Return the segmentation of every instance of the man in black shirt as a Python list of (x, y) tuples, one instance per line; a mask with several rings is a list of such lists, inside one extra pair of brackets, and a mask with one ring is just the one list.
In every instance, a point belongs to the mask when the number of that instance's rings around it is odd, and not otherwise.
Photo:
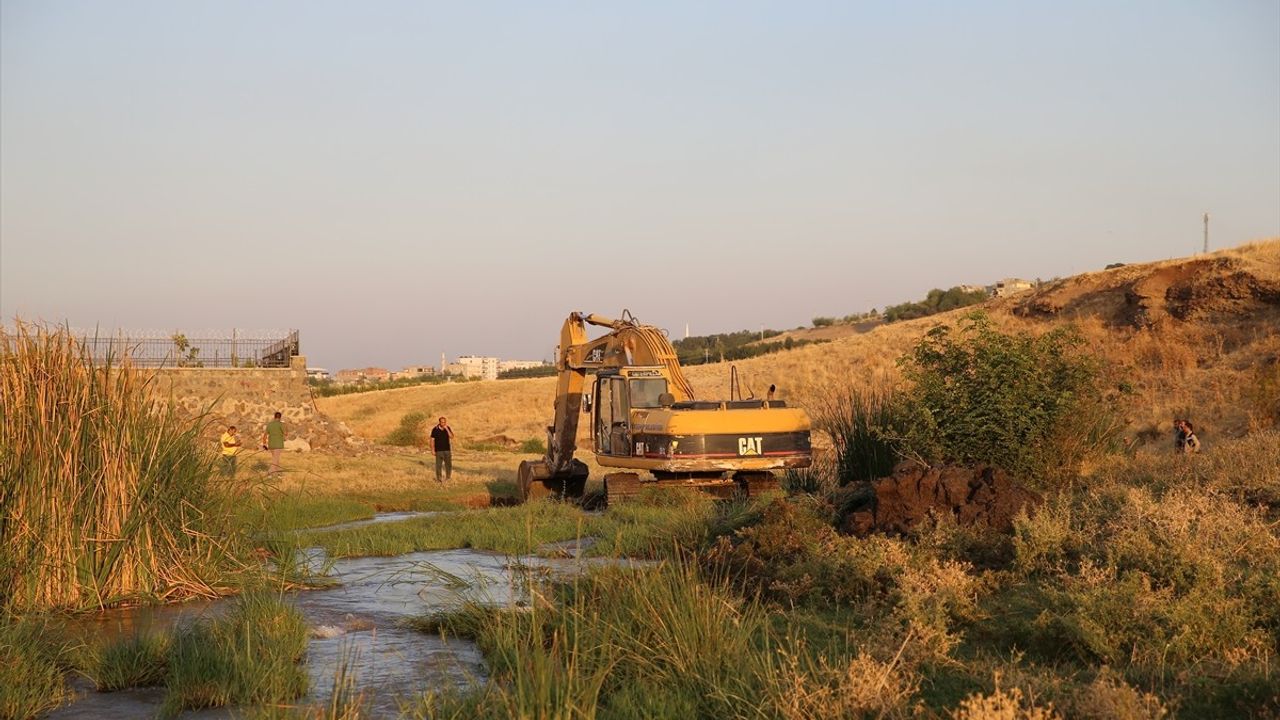
[[(451, 441), (454, 435), (453, 431), (447, 422), (446, 418), (442, 416), (430, 434), (431, 449), (435, 457), (435, 467), (437, 483), (451, 479), (452, 470), (451, 449)], [(445, 473), (442, 481), (442, 466)]]

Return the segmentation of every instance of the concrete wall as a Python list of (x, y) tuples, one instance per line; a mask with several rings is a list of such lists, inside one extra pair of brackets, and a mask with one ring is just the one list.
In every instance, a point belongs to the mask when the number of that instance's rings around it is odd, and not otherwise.
[(152, 390), (162, 397), (172, 398), (177, 406), (194, 414), (208, 409), (218, 434), (228, 425), (236, 424), (248, 447), (255, 447), (266, 425), (276, 411), (281, 412), (290, 446), (308, 447), (330, 447), (346, 445), (351, 433), (344, 425), (331, 421), (316, 410), (307, 381), (305, 357), (295, 356), (289, 368), (166, 368), (155, 371)]

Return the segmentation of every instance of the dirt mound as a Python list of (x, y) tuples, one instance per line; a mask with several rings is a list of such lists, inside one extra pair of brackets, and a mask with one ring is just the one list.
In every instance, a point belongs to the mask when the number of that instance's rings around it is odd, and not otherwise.
[(1186, 322), (1200, 320), (1252, 319), (1274, 314), (1280, 307), (1280, 285), (1273, 268), (1235, 256), (1228, 255), (1174, 262), (1119, 267), (1105, 272), (1082, 275), (1052, 283), (1018, 302), (1011, 311), (1021, 317), (1098, 316), (1111, 325), (1155, 329), (1173, 321)]
[(926, 467), (915, 464), (898, 466), (892, 476), (871, 482), (870, 491), (852, 503), (841, 525), (842, 531), (861, 536), (872, 532), (907, 533), (926, 519), (950, 516), (960, 525), (985, 525), (1004, 531), (1011, 528), (1014, 516), (1024, 507), (1041, 503), (1040, 495), (1017, 484), (1003, 471), (989, 466), (969, 467)]
[(478, 442), (482, 445), (487, 445), (498, 446), (510, 450), (518, 448), (521, 444), (520, 441), (504, 434), (496, 434), (494, 435), (482, 438)]

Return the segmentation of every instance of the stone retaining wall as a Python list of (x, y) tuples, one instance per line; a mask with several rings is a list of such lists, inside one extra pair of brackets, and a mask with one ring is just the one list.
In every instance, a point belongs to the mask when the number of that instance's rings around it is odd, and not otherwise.
[(211, 431), (219, 434), (229, 425), (236, 425), (247, 447), (255, 447), (274, 411), (281, 411), (289, 446), (298, 449), (347, 447), (354, 443), (352, 434), (344, 424), (332, 421), (317, 411), (307, 382), (305, 357), (292, 357), (291, 368), (165, 368), (154, 371), (153, 391), (165, 398), (172, 398), (178, 407), (193, 414), (208, 411), (215, 424)]

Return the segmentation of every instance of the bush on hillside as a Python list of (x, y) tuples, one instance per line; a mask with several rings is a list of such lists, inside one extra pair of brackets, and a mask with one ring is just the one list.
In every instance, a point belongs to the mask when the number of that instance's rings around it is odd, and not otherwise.
[(834, 325), (836, 321), (834, 317), (829, 317), (819, 316), (812, 319), (813, 326), (816, 328), (822, 327), (826, 327)]
[(883, 316), (886, 322), (894, 322), (919, 318), (983, 302), (989, 298), (984, 290), (965, 291), (957, 286), (947, 290), (935, 289), (931, 290), (922, 301), (904, 303), (886, 307)]
[(384, 441), (388, 445), (407, 447), (421, 446), (425, 444), (425, 435), (423, 430), (427, 417), (425, 413), (414, 411), (402, 416), (399, 426), (388, 434)]
[(906, 445), (913, 451), (931, 460), (962, 464), (989, 463), (1005, 469), (1021, 479), (1044, 484), (1075, 475), (1086, 455), (1109, 446), (1121, 430), (1113, 395), (1105, 391), (1102, 365), (1084, 351), (1082, 337), (1071, 327), (1058, 328), (1043, 335), (1007, 334), (996, 329), (984, 313), (969, 314), (957, 330), (942, 326), (932, 329), (900, 363), (913, 386), (908, 395), (917, 408), (906, 431)]
[(898, 361), (913, 384), (905, 389), (848, 390), (831, 396), (815, 416), (815, 427), (830, 434), (835, 449), (834, 480), (841, 486), (888, 476), (899, 460), (912, 459), (935, 463), (991, 464), (1009, 471), (1020, 480), (1042, 485), (1076, 474), (1084, 457), (1109, 445), (1117, 436), (1121, 425), (1112, 398), (1105, 391), (1103, 367), (1082, 351), (1080, 338), (1068, 328), (1037, 337), (999, 332), (983, 314), (973, 314), (956, 330), (941, 326), (929, 332), (910, 353)]

